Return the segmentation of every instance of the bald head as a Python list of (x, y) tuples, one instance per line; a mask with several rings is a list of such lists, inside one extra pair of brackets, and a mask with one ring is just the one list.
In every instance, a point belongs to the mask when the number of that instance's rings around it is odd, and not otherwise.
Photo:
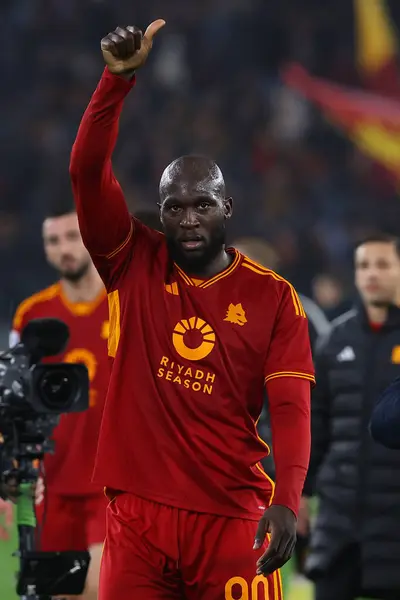
[(168, 196), (172, 194), (177, 190), (189, 193), (196, 193), (200, 195), (205, 192), (223, 200), (225, 197), (225, 182), (220, 168), (214, 161), (207, 157), (196, 155), (187, 155), (176, 159), (167, 166), (161, 177), (159, 191), (161, 202)]
[(201, 156), (192, 155), (179, 157), (167, 167), (162, 175), (159, 188), (160, 200), (160, 215), (171, 258), (188, 273), (206, 273), (217, 257), (224, 257), (225, 237), (225, 223), (232, 215), (232, 198), (225, 198), (225, 184), (221, 170), (215, 162), (208, 158)]

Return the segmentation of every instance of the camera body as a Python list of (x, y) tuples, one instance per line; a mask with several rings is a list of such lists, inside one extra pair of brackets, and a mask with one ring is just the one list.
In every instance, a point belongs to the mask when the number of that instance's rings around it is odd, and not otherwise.
[(22, 333), (20, 343), (0, 355), (0, 430), (3, 440), (3, 458), (18, 459), (23, 457), (30, 458), (41, 458), (44, 452), (52, 450), (49, 438), (63, 413), (86, 411), (89, 405), (89, 382), (87, 369), (84, 365), (63, 363), (41, 364), (42, 358), (57, 354), (64, 348), (69, 336), (68, 326), (56, 319), (37, 319), (30, 322)]
[(24, 413), (28, 416), (39, 414), (43, 415), (47, 414), (52, 415), (67, 412), (79, 412), (87, 408), (88, 386), (87, 368), (81, 364), (58, 363), (30, 365), (28, 355), (24, 352), (23, 347), (18, 347), (3, 354), (0, 360), (0, 411), (16, 415)]
[(55, 595), (78, 595), (83, 592), (90, 556), (88, 552), (45, 552), (35, 551), (35, 533), (36, 521), (31, 488), (37, 482), (38, 472), (33, 461), (43, 459), (44, 454), (54, 450), (51, 436), (62, 414), (83, 411), (89, 408), (89, 380), (87, 368), (81, 364), (57, 363), (41, 364), (42, 358), (58, 355), (66, 346), (69, 336), (68, 325), (56, 319), (37, 319), (29, 322), (21, 334), (21, 342), (0, 355), (0, 482), (16, 480), (20, 489), (16, 501), (16, 510), (19, 539), (20, 570), (17, 585), (17, 593), (31, 600), (48, 599)]

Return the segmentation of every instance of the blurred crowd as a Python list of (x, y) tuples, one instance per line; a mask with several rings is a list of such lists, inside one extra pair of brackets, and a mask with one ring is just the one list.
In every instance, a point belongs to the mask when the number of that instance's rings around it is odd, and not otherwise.
[(342, 83), (357, 84), (357, 76), (353, 58), (353, 26), (350, 2), (343, 0), (328, 5), (315, 0), (268, 2), (262, 0), (177, 0), (167, 3), (156, 0), (133, 4), (125, 0), (2, 0), (0, 8), (3, 48), (0, 58), (2, 78), (0, 142), (0, 319), (5, 327), (19, 300), (51, 282), (53, 276), (43, 260), (40, 227), (47, 208), (71, 196), (68, 174), (69, 154), (81, 116), (103, 68), (99, 43), (101, 38), (118, 25), (136, 24), (145, 28), (150, 20), (162, 16), (167, 22), (146, 69), (139, 74), (136, 95), (125, 106), (114, 167), (132, 209), (156, 205), (157, 183), (163, 168), (177, 155), (192, 152), (210, 155), (220, 163), (236, 205), (231, 236), (256, 236), (268, 241), (279, 257), (281, 273), (290, 279), (300, 291), (317, 299), (332, 317), (347, 294), (351, 272), (351, 252), (354, 240), (377, 227), (396, 233), (397, 192), (384, 174), (364, 157), (311, 107), (280, 83), (280, 69), (287, 61), (298, 60), (314, 73)]

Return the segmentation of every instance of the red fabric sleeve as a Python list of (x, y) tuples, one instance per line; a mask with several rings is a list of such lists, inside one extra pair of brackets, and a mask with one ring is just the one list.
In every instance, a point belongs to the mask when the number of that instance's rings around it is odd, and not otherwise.
[(284, 281), (280, 281), (278, 291), (281, 295), (279, 308), (265, 365), (265, 381), (267, 386), (272, 432), (273, 451), (276, 471), (276, 486), (273, 503), (286, 506), (297, 514), (310, 456), (311, 430), (310, 415), (310, 383), (314, 383), (314, 367), (312, 359), (307, 318), (298, 295), (292, 285)]
[(272, 444), (276, 476), (276, 485), (272, 504), (287, 506), (297, 515), (310, 457), (311, 436), (310, 429), (310, 382), (305, 379), (285, 377), (271, 380), (267, 383), (267, 387), (272, 433)]
[(300, 300), (293, 286), (282, 279), (278, 284), (280, 288), (281, 298), (272, 338), (266, 361), (264, 374), (266, 383), (273, 379), (285, 377), (295, 377), (307, 379), (314, 384), (314, 367), (312, 359), (309, 332), (308, 321)]
[(95, 263), (98, 257), (106, 258), (114, 269), (118, 269), (130, 252), (130, 241), (132, 237), (132, 221), (120, 186), (113, 173), (111, 159), (117, 138), (119, 117), (122, 109), (124, 99), (134, 84), (110, 73), (106, 68), (100, 81), (83, 116), (72, 151), (70, 165), (70, 173), (82, 237)]

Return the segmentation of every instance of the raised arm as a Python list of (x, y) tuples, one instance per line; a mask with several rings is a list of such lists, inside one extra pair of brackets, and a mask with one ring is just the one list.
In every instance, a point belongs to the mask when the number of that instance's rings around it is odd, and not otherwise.
[(101, 45), (104, 59), (107, 66), (82, 119), (71, 155), (70, 172), (81, 232), (83, 240), (95, 263), (114, 259), (128, 244), (132, 236), (132, 223), (121, 188), (113, 173), (111, 159), (118, 133), (118, 125), (124, 99), (134, 85), (135, 80), (134, 75), (136, 70), (144, 64), (151, 49), (154, 35), (166, 23), (158, 19), (148, 27), (144, 35), (136, 27), (118, 28), (103, 39)]

